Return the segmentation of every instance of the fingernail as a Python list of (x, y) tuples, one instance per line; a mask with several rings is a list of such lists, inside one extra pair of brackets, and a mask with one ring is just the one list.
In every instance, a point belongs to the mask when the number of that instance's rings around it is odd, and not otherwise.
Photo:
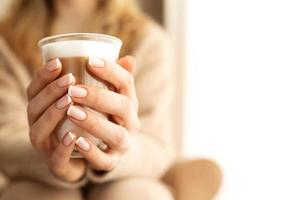
[(67, 95), (64, 96), (57, 101), (55, 105), (57, 109), (62, 109), (64, 108), (72, 102), (72, 99)]
[(75, 135), (70, 132), (69, 132), (64, 136), (63, 143), (65, 146), (69, 146), (75, 138)]
[(70, 73), (65, 75), (64, 76), (57, 80), (57, 85), (60, 87), (64, 87), (69, 85), (74, 82), (75, 82), (75, 78), (74, 78), (73, 74)]
[(76, 143), (81, 149), (85, 151), (89, 151), (91, 148), (90, 144), (82, 137), (79, 137), (76, 141)]
[(78, 108), (74, 106), (70, 106), (67, 112), (67, 116), (68, 115), (78, 120), (85, 120), (87, 115), (86, 114), (85, 112)]
[(98, 68), (105, 67), (105, 63), (102, 59), (91, 57), (89, 59), (89, 64), (90, 66)]
[(101, 150), (106, 151), (108, 147), (106, 144), (101, 141), (100, 142), (98, 145), (98, 146)]
[(50, 72), (54, 71), (60, 67), (61, 65), (60, 61), (58, 60), (60, 59), (55, 58), (57, 59), (52, 60), (46, 64), (46, 68), (48, 72)]
[(70, 86), (68, 90), (68, 92), (69, 96), (74, 97), (80, 98), (81, 97), (85, 97), (87, 94), (87, 90), (84, 88), (76, 86)]

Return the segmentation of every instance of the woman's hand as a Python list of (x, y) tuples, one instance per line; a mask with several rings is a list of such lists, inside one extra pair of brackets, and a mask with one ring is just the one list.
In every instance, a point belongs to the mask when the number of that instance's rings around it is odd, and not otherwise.
[(85, 172), (85, 162), (81, 159), (70, 159), (71, 154), (75, 146), (76, 137), (70, 132), (66, 134), (61, 142), (58, 142), (53, 132), (58, 123), (63, 119), (67, 110), (72, 103), (71, 99), (67, 94), (69, 86), (75, 84), (75, 77), (71, 74), (65, 75), (56, 80), (61, 71), (61, 64), (58, 59), (54, 59), (46, 64), (43, 68), (41, 68), (27, 89), (27, 94), (29, 103), (27, 108), (29, 127), (30, 125), (30, 137), (33, 147), (41, 154), (46, 156), (50, 170), (57, 176), (66, 181), (75, 181), (81, 178)]
[(107, 151), (102, 151), (86, 138), (80, 137), (76, 142), (79, 152), (85, 157), (94, 169), (102, 171), (110, 171), (116, 166), (119, 159), (128, 149), (131, 143), (131, 135), (137, 131), (139, 124), (137, 110), (138, 112), (138, 103), (135, 90), (134, 81), (132, 74), (135, 67), (135, 59), (129, 55), (119, 60), (118, 64), (93, 58), (90, 59), (88, 71), (95, 77), (106, 81), (114, 87), (115, 91), (106, 90), (95, 87), (83, 85), (70, 86), (68, 93), (72, 98), (73, 102), (80, 105), (89, 107), (99, 112), (107, 113), (111, 116), (111, 120), (104, 119), (99, 117), (95, 114), (80, 106), (70, 106), (67, 113), (70, 120), (96, 137), (102, 140), (108, 147)]

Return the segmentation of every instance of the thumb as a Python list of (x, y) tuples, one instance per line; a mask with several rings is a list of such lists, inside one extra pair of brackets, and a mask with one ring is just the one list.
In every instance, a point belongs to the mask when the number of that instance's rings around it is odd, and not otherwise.
[(133, 75), (135, 71), (136, 67), (136, 60), (133, 56), (127, 55), (127, 56), (120, 58), (118, 63), (131, 74)]

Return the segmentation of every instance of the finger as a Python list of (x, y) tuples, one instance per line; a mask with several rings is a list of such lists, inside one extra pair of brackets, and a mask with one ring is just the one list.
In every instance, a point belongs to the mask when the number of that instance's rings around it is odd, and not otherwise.
[(45, 64), (37, 73), (35, 77), (30, 84), (27, 89), (27, 94), (28, 100), (30, 100), (37, 94), (48, 84), (57, 78), (59, 75), (60, 74), (62, 65), (59, 59), (53, 59)]
[(70, 87), (68, 92), (69, 96), (71, 96), (73, 101), (79, 104), (87, 106), (97, 111), (110, 114), (114, 116), (117, 116), (123, 120), (122, 122), (125, 127), (130, 129), (135, 126), (138, 122), (137, 115), (137, 109), (131, 99), (125, 96), (108, 90), (100, 89), (96, 87), (80, 85)]
[(30, 138), (33, 145), (37, 150), (42, 151), (44, 152), (49, 150), (48, 141), (50, 135), (54, 130), (57, 125), (63, 118), (69, 106), (72, 102), (71, 98), (67, 95), (65, 95), (55, 103), (50, 106), (41, 116), (31, 127), (30, 132)]
[(128, 55), (124, 57), (123, 57), (120, 59), (119, 59), (118, 63), (132, 75), (135, 73), (136, 65), (136, 59), (132, 56)]
[(78, 150), (81, 154), (90, 164), (92, 168), (98, 170), (111, 171), (116, 165), (118, 161), (118, 155), (114, 153), (106, 153), (102, 151), (96, 146), (92, 143), (86, 138), (83, 137), (79, 137), (76, 141), (76, 146)]
[(29, 102), (28, 107), (28, 114), (29, 124), (31, 124), (35, 122), (38, 118), (47, 108), (53, 102), (59, 98), (64, 94), (67, 92), (69, 86), (75, 83), (75, 77), (70, 73), (69, 73), (54, 81), (50, 83), (42, 90)]
[(133, 100), (135, 103), (136, 101), (136, 96), (135, 92), (134, 79), (132, 75), (125, 69), (116, 63), (105, 60), (105, 61), (95, 58), (90, 58), (89, 63), (89, 69), (91, 73), (100, 79), (104, 80), (111, 84), (116, 88), (117, 92), (127, 96)]
[(57, 175), (61, 176), (65, 173), (66, 167), (69, 162), (70, 158), (75, 146), (75, 140), (76, 136), (70, 132), (69, 132), (67, 133), (66, 133), (62, 140), (58, 145), (52, 154), (49, 161), (49, 168)]
[(124, 152), (128, 149), (129, 145), (129, 135), (126, 129), (123, 127), (111, 122), (106, 119), (100, 117), (95, 113), (83, 109), (76, 106), (71, 106), (68, 110), (68, 115), (70, 116), (70, 120), (78, 126), (85, 130), (97, 138), (101, 139), (108, 147), (114, 151)]
[(83, 170), (77, 170), (83, 167), (79, 165), (85, 164), (79, 159), (70, 159), (75, 146), (75, 141), (76, 136), (73, 133), (69, 132), (65, 134), (65, 135), (51, 156), (48, 164), (50, 169), (54, 174), (63, 179), (69, 181), (75, 181), (82, 175), (81, 172)]

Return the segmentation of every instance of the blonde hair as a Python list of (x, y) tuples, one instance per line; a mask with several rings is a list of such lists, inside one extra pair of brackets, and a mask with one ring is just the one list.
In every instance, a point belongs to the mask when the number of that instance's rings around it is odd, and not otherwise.
[[(16, 54), (26, 66), (28, 66), (30, 71), (40, 65), (40, 59), (39, 50), (36, 43), (42, 38), (50, 35), (51, 27), (54, 16), (54, 11), (53, 0), (14, 0), (16, 1), (10, 13), (0, 24), (0, 33), (6, 40)], [(142, 34), (144, 25), (146, 21), (146, 17), (141, 11), (134, 0), (98, 0), (98, 13), (97, 11), (90, 24), (82, 31), (89, 32), (94, 32), (112, 35), (120, 38), (123, 42), (123, 46), (121, 50), (121, 56), (132, 53), (133, 49), (136, 44), (137, 39)]]

